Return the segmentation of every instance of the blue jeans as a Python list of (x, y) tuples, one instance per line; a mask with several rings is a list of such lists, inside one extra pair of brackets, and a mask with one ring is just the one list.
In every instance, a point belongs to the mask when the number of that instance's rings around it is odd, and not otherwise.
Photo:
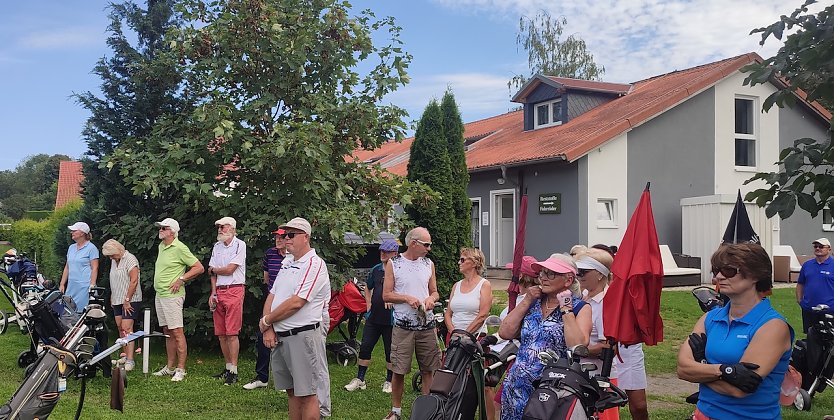
[(263, 340), (263, 334), (258, 330), (256, 338), (257, 359), (256, 362), (256, 373), (257, 379), (264, 383), (268, 382), (270, 367), (270, 354), (271, 350), (264, 345)]

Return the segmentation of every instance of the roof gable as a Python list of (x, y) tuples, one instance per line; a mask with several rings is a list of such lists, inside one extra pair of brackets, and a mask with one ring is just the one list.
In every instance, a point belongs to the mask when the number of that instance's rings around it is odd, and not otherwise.
[(552, 87), (560, 91), (577, 90), (608, 94), (616, 96), (628, 93), (631, 88), (631, 84), (622, 84), (569, 78), (550, 76), (546, 76), (542, 74), (536, 74), (522, 86), (520, 90), (511, 98), (511, 102), (528, 103), (528, 97), (542, 84)]

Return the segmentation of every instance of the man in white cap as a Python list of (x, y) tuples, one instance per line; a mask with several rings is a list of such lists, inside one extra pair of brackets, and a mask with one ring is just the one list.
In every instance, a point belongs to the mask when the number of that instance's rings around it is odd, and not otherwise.
[(213, 311), (213, 321), (215, 334), (218, 338), (225, 362), (225, 369), (215, 377), (224, 379), (224, 385), (230, 385), (238, 382), (238, 373), (237, 366), (239, 351), (239, 340), (238, 335), (242, 326), (242, 317), (245, 288), (246, 244), (236, 236), (236, 219), (226, 216), (214, 222), (217, 229), (217, 242), (214, 244), (208, 270), (211, 280), (211, 292), (209, 304)]
[(258, 323), (263, 335), (264, 344), (271, 349), (271, 368), (274, 378), (274, 385), (277, 390), (286, 390), (289, 398), (289, 418), (306, 420), (317, 419), (324, 413), (320, 413), (320, 399), (323, 406), (329, 398), (329, 387), (326, 395), (318, 395), (320, 385), (329, 381), (324, 343), (319, 329), (323, 320), (322, 312), (330, 297), (330, 281), (327, 266), (310, 245), (311, 226), (307, 220), (297, 217), (278, 228), (285, 231), (287, 254), (263, 308), (263, 316)]
[(816, 322), (819, 316), (812, 311), (813, 307), (819, 304), (829, 305), (829, 313), (834, 313), (834, 260), (831, 256), (831, 244), (827, 238), (820, 238), (812, 242), (815, 258), (807, 261), (802, 266), (797, 280), (796, 299), (802, 310), (803, 330), (807, 335), (808, 328)]
[(167, 218), (154, 224), (159, 228), (158, 238), (162, 240), (158, 248), (158, 257), (155, 264), (154, 279), (154, 288), (156, 292), (155, 305), (158, 321), (164, 332), (168, 337), (166, 341), (167, 365), (153, 374), (157, 376), (172, 376), (172, 381), (177, 382), (182, 381), (186, 374), (185, 368), (187, 355), (187, 344), (183, 329), (183, 305), (185, 298), (185, 284), (205, 271), (203, 265), (191, 252), (187, 246), (178, 240), (178, 234), (180, 230), (179, 222), (171, 218)]

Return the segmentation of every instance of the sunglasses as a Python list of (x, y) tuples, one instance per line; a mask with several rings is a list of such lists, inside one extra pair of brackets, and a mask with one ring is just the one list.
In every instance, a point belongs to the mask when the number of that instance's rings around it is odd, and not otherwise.
[(579, 277), (583, 277), (588, 273), (594, 270), (590, 269), (579, 269), (577, 270), (577, 274)]
[(422, 245), (426, 248), (431, 248), (432, 246), (432, 242), (425, 242), (418, 239), (415, 239), (413, 240)]
[(278, 237), (282, 239), (286, 238), (287, 239), (292, 239), (296, 236), (299, 235), (303, 235), (306, 233), (300, 232), (287, 232), (289, 233), (275, 235)]
[(465, 262), (466, 260), (467, 262), (467, 258), (466, 257), (462, 257), (459, 259), (459, 263), (461, 263), (461, 264)]
[(827, 247), (827, 246), (820, 244), (813, 244), (813, 248), (816, 249), (822, 249)]
[(729, 266), (725, 266), (721, 267), (712, 267), (711, 271), (714, 278), (720, 272), (724, 277), (728, 279), (733, 277), (737, 275), (739, 270), (737, 268)]
[(159, 230), (169, 230), (172, 228), (165, 226), (161, 226), (163, 227), (159, 227)]

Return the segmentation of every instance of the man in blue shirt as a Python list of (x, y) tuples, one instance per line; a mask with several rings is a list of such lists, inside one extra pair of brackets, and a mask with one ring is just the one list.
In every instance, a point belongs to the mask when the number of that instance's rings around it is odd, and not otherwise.
[(821, 238), (812, 242), (814, 249), (814, 259), (807, 261), (803, 264), (797, 281), (796, 294), (796, 299), (802, 310), (803, 330), (807, 335), (808, 328), (819, 318), (811, 309), (818, 304), (824, 304), (829, 306), (829, 313), (834, 313), (834, 260), (831, 256), (831, 246), (828, 238)]
[[(281, 267), (286, 251), (286, 238), (284, 229), (279, 229), (273, 232), (275, 239), (275, 246), (266, 250), (263, 261), (263, 274), (264, 296), (268, 295), (269, 291), (271, 290), (276, 277)], [(257, 350), (256, 371), (256, 377), (251, 382), (244, 385), (243, 388), (247, 390), (251, 390), (268, 386), (270, 354), (271, 350), (263, 344), (263, 334), (258, 330), (256, 346)]]

